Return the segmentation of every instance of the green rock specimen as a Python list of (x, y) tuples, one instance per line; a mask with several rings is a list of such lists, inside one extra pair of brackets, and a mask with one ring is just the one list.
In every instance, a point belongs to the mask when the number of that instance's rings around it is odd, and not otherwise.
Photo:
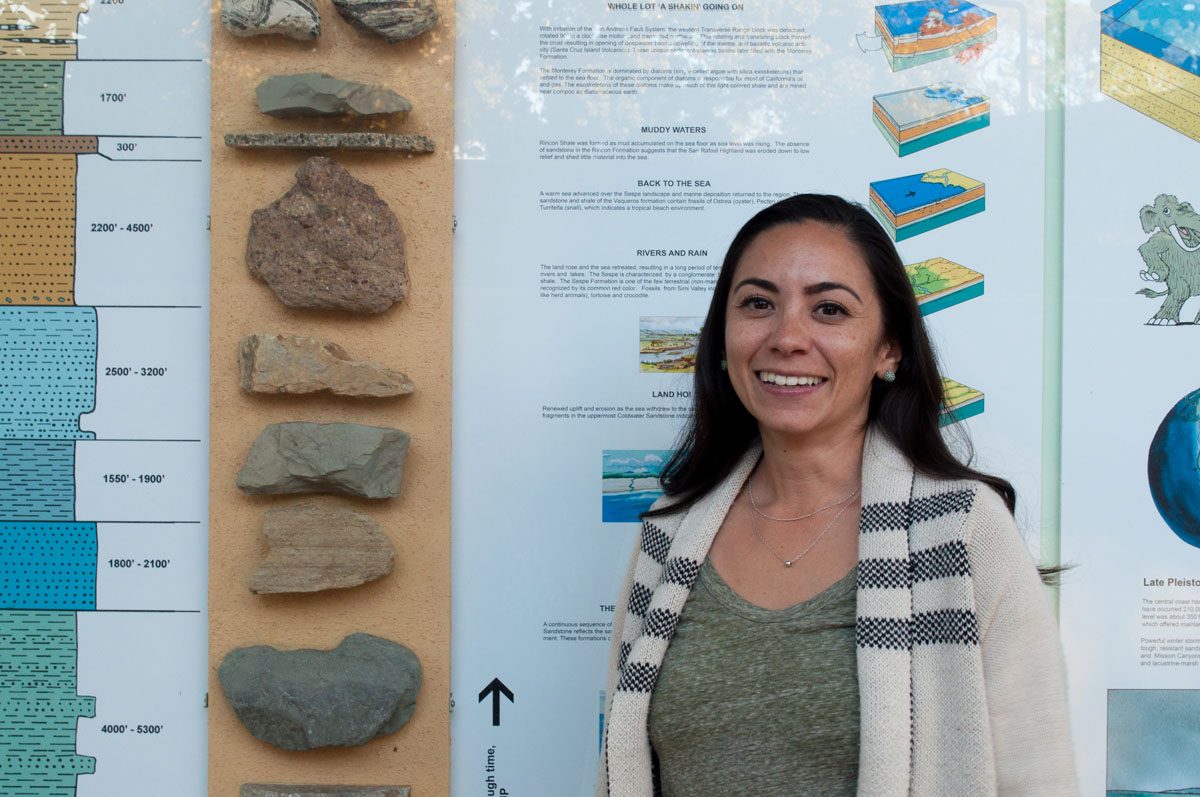
[(248, 494), (333, 493), (374, 499), (391, 498), (398, 494), (403, 474), (403, 466), (410, 442), (410, 434), (396, 429), (345, 423), (321, 424), (305, 422), (270, 424), (254, 442), (246, 461), (237, 478), (237, 486)]
[(312, 72), (300, 74), (272, 76), (261, 82), (256, 89), (259, 111), (278, 118), (322, 117), (350, 115), (355, 116), (375, 116), (409, 112), (413, 107), (408, 99), (385, 87), (340, 79), (325, 73)]
[(257, 739), (286, 750), (358, 746), (400, 729), (413, 715), (421, 682), (421, 666), (415, 654), (403, 645), (365, 633), (358, 633), (348, 636), (332, 651), (309, 649), (283, 651), (264, 645), (235, 649), (224, 658), (218, 670), (219, 682), (238, 719)]

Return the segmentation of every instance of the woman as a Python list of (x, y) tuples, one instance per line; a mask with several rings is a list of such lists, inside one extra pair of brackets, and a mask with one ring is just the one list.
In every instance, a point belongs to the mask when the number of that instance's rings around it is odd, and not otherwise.
[(1067, 723), (1063, 667), (1056, 625), (1037, 573), (1013, 522), (1014, 490), (1006, 481), (973, 470), (952, 457), (939, 432), (940, 376), (901, 260), (884, 231), (862, 207), (833, 196), (800, 194), (761, 211), (740, 230), (727, 252), (699, 343), (692, 420), (663, 476), (664, 497), (643, 517), (643, 531), (616, 607), (607, 694), (609, 701), (598, 794), (628, 795), (1063, 795), (1077, 793)]

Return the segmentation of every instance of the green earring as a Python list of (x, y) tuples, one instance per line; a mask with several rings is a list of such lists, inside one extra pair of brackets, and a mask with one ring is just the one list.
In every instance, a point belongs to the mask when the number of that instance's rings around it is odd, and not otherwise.
[(728, 364), (726, 359), (722, 358), (720, 361), (720, 368), (723, 372), (728, 370)]

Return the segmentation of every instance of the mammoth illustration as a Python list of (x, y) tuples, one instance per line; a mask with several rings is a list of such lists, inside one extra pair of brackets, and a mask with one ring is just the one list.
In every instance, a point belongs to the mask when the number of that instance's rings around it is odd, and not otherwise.
[[(1142, 280), (1166, 283), (1166, 290), (1156, 291), (1150, 288), (1142, 288), (1136, 293), (1152, 298), (1166, 297), (1159, 311), (1147, 321), (1147, 325), (1175, 325), (1180, 323), (1180, 313), (1187, 299), (1200, 295), (1200, 216), (1189, 203), (1179, 202), (1175, 196), (1163, 194), (1156, 198), (1153, 205), (1145, 205), (1139, 213), (1144, 232), (1154, 234), (1138, 248), (1146, 267), (1140, 274)], [(1200, 323), (1199, 312), (1193, 323)]]

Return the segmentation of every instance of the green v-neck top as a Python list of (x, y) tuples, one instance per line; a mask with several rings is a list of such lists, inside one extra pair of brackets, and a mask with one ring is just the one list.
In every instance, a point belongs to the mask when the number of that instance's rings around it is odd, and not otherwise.
[(648, 721), (649, 738), (656, 755), (664, 797), (807, 795), (831, 797), (856, 794), (859, 747), (859, 701), (855, 648), (856, 583), (855, 570), (817, 596), (786, 609), (772, 610), (750, 604), (733, 591), (706, 559), (686, 603), (653, 692)]

